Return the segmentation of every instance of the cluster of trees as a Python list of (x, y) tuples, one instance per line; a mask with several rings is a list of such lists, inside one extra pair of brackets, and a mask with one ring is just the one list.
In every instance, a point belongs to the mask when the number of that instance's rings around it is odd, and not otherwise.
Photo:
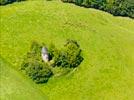
[(81, 53), (82, 49), (81, 51), (79, 44), (74, 40), (67, 40), (63, 48), (60, 50), (54, 47), (56, 46), (52, 45), (50, 48), (50, 53), (52, 57), (53, 61), (53, 66), (58, 66), (65, 67), (74, 68), (78, 66), (83, 60), (83, 56), (82, 58)]
[(112, 14), (116, 16), (127, 16), (133, 18), (134, 18), (134, 1), (132, 0), (61, 0), (64, 2), (75, 3), (77, 5), (86, 7), (90, 7), (98, 9), (103, 10)]
[(23, 62), (21, 66), (21, 70), (25, 70), (26, 74), (34, 81), (37, 83), (44, 83), (48, 81), (48, 80), (53, 74), (51, 70), (47, 64), (43, 63), (42, 59), (41, 58), (41, 51), (42, 45), (38, 44), (37, 42), (33, 42), (31, 46), (30, 50), (26, 55), (24, 58)]
[(15, 2), (24, 1), (26, 0), (0, 0), (0, 5), (4, 5), (9, 4)]
[(53, 68), (57, 67), (66, 68), (68, 69), (69, 68), (71, 69), (77, 67), (83, 60), (83, 58), (81, 54), (81, 50), (79, 44), (74, 40), (67, 40), (67, 41), (62, 49), (57, 49), (54, 44), (49, 45), (48, 47), (49, 57), (49, 62), (45, 63), (42, 59), (41, 54), (41, 50), (43, 46), (44, 48), (44, 44), (40, 44), (36, 42), (33, 42), (31, 46), (30, 50), (25, 56), (21, 66), (21, 70), (24, 70), (29, 77), (34, 81), (37, 83), (43, 83), (47, 82), (52, 75), (54, 75), (53, 70)]

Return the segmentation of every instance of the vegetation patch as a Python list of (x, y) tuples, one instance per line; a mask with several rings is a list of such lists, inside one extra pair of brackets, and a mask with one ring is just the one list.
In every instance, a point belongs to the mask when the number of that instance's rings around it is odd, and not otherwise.
[(116, 16), (127, 16), (133, 18), (134, 18), (134, 1), (132, 0), (60, 0), (64, 2), (75, 3), (76, 5), (83, 6), (89, 8), (89, 7), (98, 9), (103, 10), (112, 14)]
[(67, 40), (67, 41), (62, 49), (57, 49), (54, 44), (49, 45), (48, 48), (48, 50), (46, 50), (47, 48), (44, 44), (45, 43), (40, 44), (36, 42), (33, 42), (31, 46), (30, 50), (26, 55), (22, 64), (21, 67), (22, 70), (25, 70), (26, 74), (34, 81), (37, 83), (43, 83), (47, 82), (49, 78), (53, 75), (57, 75), (56, 76), (64, 74), (68, 72), (72, 69), (79, 66), (82, 61), (83, 61), (83, 56), (82, 58), (81, 53), (82, 49), (81, 51), (79, 44), (74, 40)]
[(4, 5), (9, 4), (15, 2), (25, 1), (27, 0), (0, 0), (0, 5)]

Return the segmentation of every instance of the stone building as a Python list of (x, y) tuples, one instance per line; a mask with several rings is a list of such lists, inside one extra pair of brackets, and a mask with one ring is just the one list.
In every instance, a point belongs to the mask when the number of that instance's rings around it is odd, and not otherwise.
[(41, 55), (44, 62), (48, 62), (49, 60), (49, 56), (48, 49), (45, 47), (43, 47), (41, 51)]

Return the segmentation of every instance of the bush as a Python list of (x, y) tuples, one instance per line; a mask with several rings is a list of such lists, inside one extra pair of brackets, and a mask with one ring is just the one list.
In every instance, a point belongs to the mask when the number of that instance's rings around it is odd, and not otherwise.
[(51, 77), (52, 73), (52, 72), (49, 68), (47, 64), (43, 64), (42, 62), (34, 61), (33, 62), (32, 61), (26, 69), (26, 73), (31, 79), (37, 83), (43, 83), (47, 82), (50, 77)]
[(81, 51), (80, 47), (76, 41), (72, 40), (67, 40), (66, 44), (65, 44), (63, 49), (60, 50), (56, 49), (55, 49), (53, 53), (54, 57), (53, 56), (54, 64), (55, 66), (59, 66), (72, 68), (76, 67), (83, 61), (83, 57), (81, 55)]
[(81, 51), (79, 44), (74, 40), (67, 40), (66, 44), (64, 46), (64, 54), (63, 52), (64, 58), (66, 62), (65, 65), (67, 62), (67, 66), (71, 68), (73, 67), (77, 67), (83, 60), (83, 56), (82, 58), (81, 53), (82, 49)]
[(62, 70), (57, 72), (61, 72), (57, 74), (61, 74), (64, 73), (69, 72), (69, 69), (77, 67), (83, 60), (83, 57), (81, 55), (81, 50), (79, 45), (76, 41), (72, 40), (67, 40), (67, 41), (62, 49), (60, 49), (60, 50), (55, 47), (55, 45), (51, 44), (48, 49), (50, 58), (48, 63), (45, 63), (42, 59), (41, 55), (41, 51), (44, 46), (44, 44), (38, 44), (37, 42), (33, 42), (30, 48), (30, 51), (27, 53), (21, 66), (21, 70), (24, 70), (29, 77), (34, 81), (37, 83), (43, 83), (47, 82), (49, 78), (53, 75), (53, 73), (52, 71), (56, 72), (55, 70), (56, 66), (63, 68), (59, 70)]
[(30, 52), (28, 52), (24, 59), (24, 60), (21, 66), (21, 69), (26, 71), (26, 73), (31, 79), (37, 83), (43, 83), (47, 82), (50, 77), (52, 76), (52, 72), (48, 65), (43, 62), (41, 58), (41, 50), (42, 46), (36, 42), (33, 42), (30, 49)]

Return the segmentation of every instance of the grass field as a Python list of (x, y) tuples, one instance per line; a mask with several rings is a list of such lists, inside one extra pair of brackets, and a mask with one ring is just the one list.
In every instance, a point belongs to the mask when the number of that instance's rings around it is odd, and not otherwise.
[(0, 99), (3, 100), (47, 100), (47, 97), (45, 97), (45, 94), (44, 94), (36, 88), (36, 85), (35, 87), (33, 83), (33, 86), (31, 82), (31, 85), (29, 81), (28, 83), (28, 80), (24, 79), (21, 75), (20, 76), (18, 72), (12, 69), (12, 65), (11, 65), (2, 58), (0, 58), (0, 63), (2, 67), (1, 66), (0, 75), (0, 83), (1, 81), (0, 88)]
[[(51, 100), (134, 100), (134, 35), (134, 20), (129, 18), (115, 17), (107, 13), (97, 10), (93, 9), (89, 9), (80, 7), (70, 4), (63, 3), (59, 1), (48, 1), (40, 0), (38, 1), (30, 1), (18, 3), (11, 4), (4, 6), (0, 6), (0, 41), (1, 55), (0, 88), (0, 96), (2, 100), (44, 100), (47, 98)], [(74, 71), (68, 75), (54, 78), (53, 76), (48, 83), (41, 85), (36, 85), (22, 73), (19, 69), (24, 56), (29, 49), (30, 45), (33, 40), (40, 42), (45, 42), (46, 44), (53, 43), (57, 46), (61, 47), (67, 38), (74, 39), (78, 41), (83, 51), (84, 60), (80, 66)]]

